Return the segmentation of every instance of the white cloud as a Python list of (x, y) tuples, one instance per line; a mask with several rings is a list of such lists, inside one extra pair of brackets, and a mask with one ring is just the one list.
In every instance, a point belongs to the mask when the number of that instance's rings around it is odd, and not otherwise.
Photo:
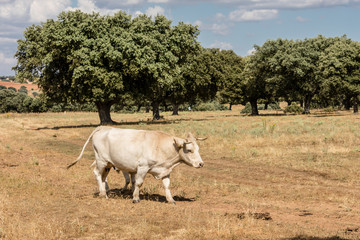
[[(126, 1), (121, 1), (121, 4), (124, 5), (128, 6), (131, 5), (139, 5), (143, 3), (143, 0), (124, 0)], [(118, 2), (116, 1), (118, 0), (114, 1), (112, 2)]]
[(71, 4), (71, 0), (54, 0), (50, 1), (46, 0), (33, 0), (31, 5), (30, 8), (30, 21), (32, 22), (36, 22), (45, 21), (50, 18), (55, 18), (60, 12), (64, 10)]
[(306, 22), (309, 20), (307, 19), (299, 16), (295, 19), (299, 22)]
[(5, 2), (5, 5), (3, 2), (0, 6), (0, 18), (11, 19), (24, 18), (28, 14), (28, 10), (30, 6), (31, 2), (30, 2), (26, 0), (16, 0), (13, 2)]
[(14, 38), (0, 37), (0, 44), (7, 43), (16, 43), (17, 41), (18, 40)]
[(226, 42), (216, 41), (214, 43), (210, 45), (210, 48), (218, 48), (222, 50), (229, 50), (233, 49), (233, 48), (232, 44)]
[(253, 49), (250, 49), (247, 51), (247, 55), (251, 55), (255, 53), (256, 52), (255, 48), (251, 48)]
[(78, 0), (78, 9), (79, 9), (84, 12), (90, 13), (97, 10), (98, 9), (95, 4), (94, 1), (90, 0)]
[(278, 10), (274, 9), (261, 9), (259, 10), (253, 10), (249, 11), (243, 10), (236, 10), (230, 13), (229, 15), (229, 19), (232, 21), (240, 22), (251, 21), (255, 21), (268, 20), (276, 18), (278, 15)]
[(0, 52), (0, 62), (1, 66), (2, 64), (7, 65), (11, 65), (8, 67), (12, 68), (11, 67), (16, 64), (16, 59), (12, 57), (8, 57), (4, 55), (6, 54)]
[(112, 9), (100, 8), (96, 6), (96, 2), (93, 0), (78, 0), (78, 6), (75, 8), (69, 7), (65, 10), (68, 11), (73, 11), (77, 10), (77, 9), (87, 13), (98, 12), (103, 15), (112, 15), (117, 12), (121, 10), (122, 9)]
[(222, 13), (217, 13), (215, 16), (215, 20), (218, 21), (222, 21), (226, 19), (226, 16)]
[[(337, 6), (351, 6), (360, 4), (360, 0), (220, 0), (212, 0), (213, 3), (217, 4), (228, 5), (232, 5), (244, 9), (282, 9), (287, 8), (285, 9), (310, 8), (324, 7)], [(186, 1), (191, 3), (194, 0), (181, 0), (183, 1), (177, 1), (178, 3)]]
[(228, 23), (220, 23), (206, 24), (199, 20), (196, 20), (193, 25), (196, 25), (202, 30), (210, 31), (214, 33), (214, 34), (223, 35), (227, 35), (229, 34), (229, 30), (232, 24)]
[(167, 3), (170, 1), (168, 0), (148, 0), (149, 3)]
[(145, 13), (147, 14), (145, 15), (156, 17), (154, 16), (160, 15), (164, 15), (165, 11), (164, 8), (163, 8), (159, 6), (153, 6), (155, 7), (151, 7), (147, 9)]
[(209, 29), (210, 30), (214, 33), (216, 34), (223, 35), (227, 35), (229, 32), (229, 25), (227, 24), (218, 24), (214, 23), (216, 24), (212, 24)]
[(140, 11), (137, 11), (133, 14), (136, 16), (138, 16), (144, 14), (144, 13)]

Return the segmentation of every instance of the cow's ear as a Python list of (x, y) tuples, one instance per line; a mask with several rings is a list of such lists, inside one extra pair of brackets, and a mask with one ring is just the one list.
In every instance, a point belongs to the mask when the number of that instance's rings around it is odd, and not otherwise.
[(174, 142), (176, 146), (176, 147), (181, 148), (184, 146), (184, 140), (179, 138), (174, 138)]
[(195, 138), (191, 132), (190, 131), (187, 135), (187, 140), (186, 138), (187, 142), (191, 142), (191, 141), (195, 140)]

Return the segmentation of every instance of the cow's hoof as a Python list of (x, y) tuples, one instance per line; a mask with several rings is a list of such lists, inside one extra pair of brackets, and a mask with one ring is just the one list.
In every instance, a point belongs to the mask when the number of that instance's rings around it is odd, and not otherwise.
[(107, 194), (99, 194), (100, 195), (97, 197), (102, 198), (108, 199), (108, 198)]
[(134, 205), (135, 203), (139, 203), (141, 201), (139, 200), (133, 200)]

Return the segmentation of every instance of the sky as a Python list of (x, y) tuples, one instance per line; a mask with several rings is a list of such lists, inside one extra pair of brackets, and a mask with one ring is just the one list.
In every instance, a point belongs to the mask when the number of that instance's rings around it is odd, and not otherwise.
[(91, 0), (0, 0), (0, 76), (12, 76), (16, 73), (10, 69), (16, 65), (16, 59), (13, 57), (17, 49), (17, 40), (23, 38), (23, 34), (28, 26), (40, 24), (48, 19), (55, 19), (63, 11), (72, 11), (79, 9), (84, 12), (99, 12), (104, 15), (111, 15), (120, 10), (125, 11), (133, 16), (144, 14), (155, 16), (159, 14), (171, 19), (175, 25), (180, 21), (198, 26), (200, 30), (199, 41), (203, 47), (230, 50), (241, 56), (246, 56), (252, 53), (254, 45), (261, 45), (267, 40), (272, 40), (280, 38), (296, 40), (315, 37), (321, 34), (326, 37), (332, 37), (345, 35), (355, 41), (360, 41), (360, 0), (220, 0)]

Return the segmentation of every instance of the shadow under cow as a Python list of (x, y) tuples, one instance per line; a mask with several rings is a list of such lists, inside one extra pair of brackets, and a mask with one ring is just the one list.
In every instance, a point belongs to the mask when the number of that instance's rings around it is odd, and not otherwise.
[[(132, 199), (132, 192), (131, 190), (113, 189), (112, 189), (107, 192), (108, 197), (112, 199), (120, 198), (123, 199)], [(145, 200), (159, 202), (167, 202), (166, 197), (162, 195), (158, 194), (140, 193), (140, 198), (141, 200)], [(180, 196), (173, 196), (173, 200), (180, 202), (194, 202), (196, 198), (188, 198)], [(98, 192), (94, 194), (94, 198), (99, 196), (99, 192)]]

